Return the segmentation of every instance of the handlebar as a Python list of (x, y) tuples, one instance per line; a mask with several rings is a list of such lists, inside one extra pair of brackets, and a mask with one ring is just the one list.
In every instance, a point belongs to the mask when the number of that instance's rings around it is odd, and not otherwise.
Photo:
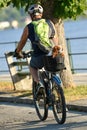
[(23, 59), (31, 57), (31, 56), (33, 52), (33, 50), (31, 50), (27, 52), (24, 51), (20, 53), (15, 53), (14, 51), (13, 57), (16, 57), (18, 59), (23, 58)]
[(24, 52), (22, 53), (24, 57), (22, 58), (27, 58), (31, 57), (31, 56), (33, 52), (34, 51), (27, 51), (29, 52)]

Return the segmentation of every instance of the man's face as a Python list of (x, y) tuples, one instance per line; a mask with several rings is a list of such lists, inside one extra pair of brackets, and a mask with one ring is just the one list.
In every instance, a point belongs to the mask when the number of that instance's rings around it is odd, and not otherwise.
[(38, 20), (36, 19), (42, 18), (42, 14), (40, 13), (37, 15), (35, 15), (31, 14), (31, 19), (34, 20)]

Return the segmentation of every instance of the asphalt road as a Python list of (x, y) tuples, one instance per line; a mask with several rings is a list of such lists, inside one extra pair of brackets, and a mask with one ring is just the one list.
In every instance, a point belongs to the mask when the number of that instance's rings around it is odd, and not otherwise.
[(87, 130), (87, 113), (85, 112), (69, 111), (67, 113), (67, 118), (65, 124), (61, 125), (57, 124), (54, 118), (52, 111), (49, 110), (49, 114), (47, 120), (42, 122), (39, 119), (36, 114), (36, 112), (34, 106), (23, 104), (15, 104), (2, 102), (1, 104), (0, 102), (0, 130)]

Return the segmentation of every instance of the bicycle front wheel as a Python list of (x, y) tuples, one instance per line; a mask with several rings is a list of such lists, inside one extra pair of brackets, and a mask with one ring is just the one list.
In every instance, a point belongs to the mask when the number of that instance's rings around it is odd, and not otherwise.
[(34, 82), (33, 85), (33, 95), (34, 103), (37, 114), (39, 118), (39, 119), (43, 121), (47, 119), (48, 115), (48, 105), (46, 103), (46, 97), (45, 90), (43, 87), (40, 91), (40, 93), (38, 92), (37, 96), (36, 93), (36, 86)]
[(53, 83), (53, 88), (52, 93), (54, 98), (53, 99), (53, 110), (54, 116), (57, 122), (57, 123), (62, 124), (65, 122), (66, 118), (66, 106), (65, 99), (62, 87), (58, 85), (54, 80)]

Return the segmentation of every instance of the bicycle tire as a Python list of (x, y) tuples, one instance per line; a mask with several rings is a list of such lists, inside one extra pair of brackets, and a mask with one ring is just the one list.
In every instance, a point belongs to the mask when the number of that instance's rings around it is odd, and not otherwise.
[(53, 105), (52, 103), (53, 107), (53, 111), (55, 119), (56, 120), (58, 124), (63, 124), (65, 122), (66, 118), (66, 105), (64, 93), (61, 85), (58, 85), (57, 82), (53, 81), (53, 87), (52, 91), (53, 99)]
[(48, 115), (48, 105), (46, 103), (46, 96), (44, 87), (41, 91), (41, 95), (37, 95), (36, 97), (36, 85), (34, 81), (33, 83), (33, 90), (32, 88), (33, 93), (32, 91), (33, 95), (34, 104), (36, 111), (36, 112), (40, 120), (43, 121), (47, 119)]

